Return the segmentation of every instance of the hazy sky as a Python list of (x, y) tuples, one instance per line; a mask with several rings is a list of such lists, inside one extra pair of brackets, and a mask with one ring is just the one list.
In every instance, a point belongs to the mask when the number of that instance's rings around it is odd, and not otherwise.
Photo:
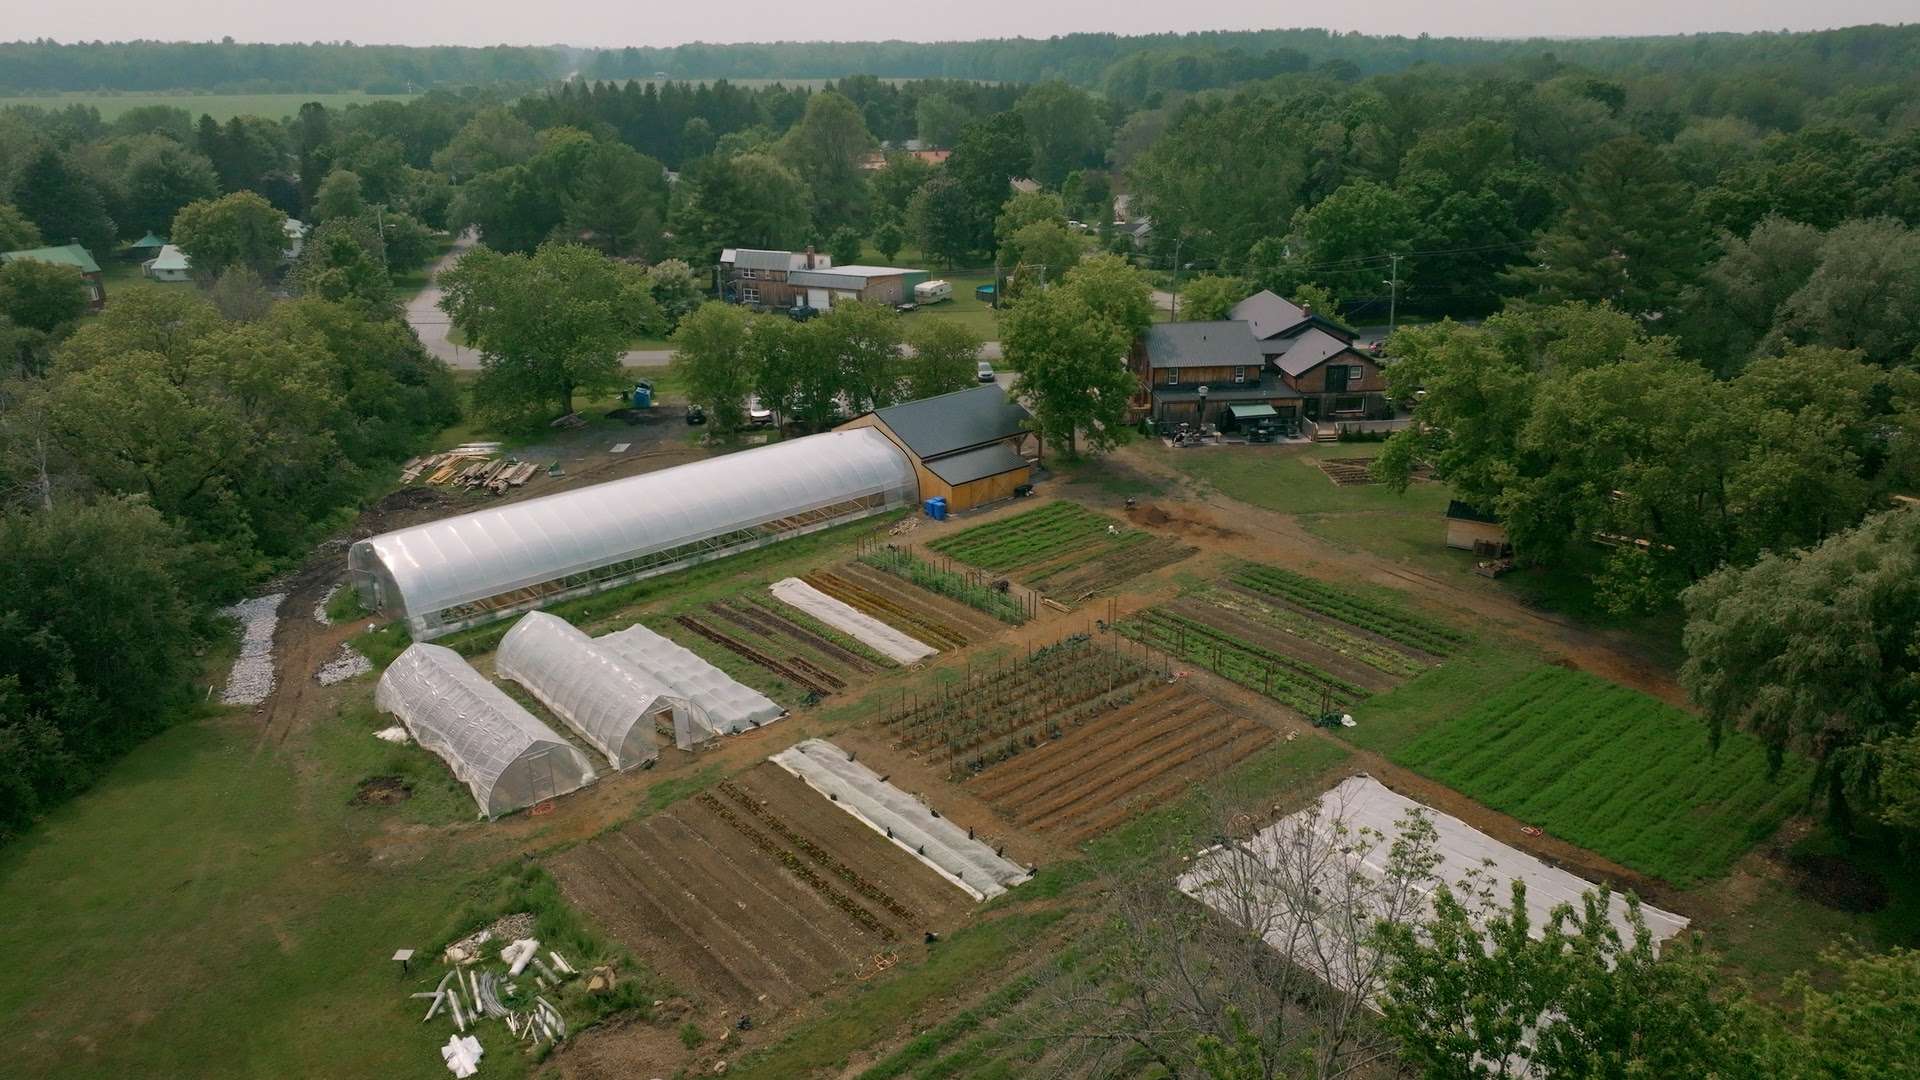
[(64, 41), (130, 39), (279, 41), (348, 40), (364, 43), (667, 45), (697, 40), (716, 42), (791, 40), (945, 40), (1008, 36), (1042, 37), (1075, 31), (1146, 32), (1310, 26), (1378, 33), (1490, 36), (1637, 34), (1727, 30), (1817, 29), (1866, 23), (1920, 20), (1920, 0), (1447, 0), (1350, 0), (1344, 3), (1288, 3), (1277, 0), (1042, 0), (1026, 3), (883, 0), (224, 0), (0, 0), (0, 39), (49, 37)]

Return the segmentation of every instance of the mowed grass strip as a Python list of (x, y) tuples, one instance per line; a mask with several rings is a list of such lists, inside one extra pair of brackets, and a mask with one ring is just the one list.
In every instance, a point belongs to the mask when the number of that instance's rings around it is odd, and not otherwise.
[(1765, 750), (1752, 738), (1732, 733), (1714, 750), (1701, 720), (1650, 697), (1584, 673), (1542, 665), (1504, 685), (1454, 717), (1436, 724), (1389, 752), (1392, 759), (1493, 807), (1627, 866), (1684, 887), (1725, 874), (1735, 860), (1805, 802), (1811, 765), (1791, 757), (1776, 777), (1768, 777)]

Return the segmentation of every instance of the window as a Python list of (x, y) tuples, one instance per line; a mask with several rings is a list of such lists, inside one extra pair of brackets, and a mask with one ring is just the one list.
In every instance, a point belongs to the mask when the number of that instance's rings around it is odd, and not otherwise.
[(741, 267), (739, 277), (750, 280), (758, 277), (758, 272), (755, 268), (749, 267)]
[(1246, 366), (1235, 366), (1233, 380), (1237, 384), (1246, 382)]
[(1175, 386), (1179, 384), (1178, 369), (1173, 368), (1166, 369), (1166, 386)]
[(1333, 412), (1338, 413), (1358, 413), (1363, 411), (1364, 405), (1363, 398), (1359, 396), (1344, 396), (1335, 399)]
[(743, 286), (740, 291), (742, 301), (748, 303), (758, 303), (760, 298), (759, 291), (756, 287), (750, 286)]

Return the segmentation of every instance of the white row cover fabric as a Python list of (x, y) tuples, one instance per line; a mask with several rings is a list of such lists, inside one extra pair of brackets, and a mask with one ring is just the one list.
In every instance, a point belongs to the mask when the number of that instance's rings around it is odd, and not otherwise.
[(621, 659), (693, 706), (693, 715), (707, 729), (703, 733), (696, 727), (685, 742), (676, 723), (676, 742), (680, 749), (690, 749), (693, 743), (714, 735), (738, 733), (780, 719), (787, 712), (777, 703), (738, 681), (686, 648), (638, 623), (629, 628), (595, 639), (598, 646)]
[[(1514, 879), (1524, 882), (1529, 916), (1536, 939), (1545, 932), (1552, 908), (1564, 903), (1580, 911), (1582, 895), (1596, 886), (1501, 842), (1458, 819), (1397, 794), (1364, 773), (1350, 778), (1323, 795), (1318, 805), (1285, 818), (1245, 842), (1208, 848), (1177, 881), (1178, 889), (1236, 922), (1265, 929), (1269, 944), (1338, 988), (1353, 989), (1353, 972), (1319, 969), (1319, 963), (1340, 963), (1351, 951), (1327, 945), (1327, 936), (1344, 933), (1310, 896), (1294, 899), (1303, 884), (1294, 873), (1273, 873), (1281, 867), (1296, 868), (1281, 851), (1282, 845), (1298, 842), (1303, 822), (1324, 839), (1340, 836), (1342, 848), (1364, 829), (1380, 834), (1372, 845), (1356, 844), (1346, 859), (1327, 859), (1312, 890), (1315, 896), (1344, 895), (1334, 876), (1357, 871), (1376, 881), (1386, 878), (1389, 853), (1402, 821), (1411, 811), (1425, 815), (1434, 825), (1441, 862), (1432, 873), (1451, 885), (1469, 875), (1499, 903), (1505, 905)], [(1640, 913), (1657, 946), (1689, 925), (1687, 918), (1642, 903)], [(1610, 899), (1609, 917), (1625, 941), (1632, 941), (1626, 898), (1616, 893)], [(1360, 913), (1355, 924), (1368, 928), (1385, 913)]]
[(537, 610), (522, 617), (502, 639), (495, 657), (495, 671), (521, 685), (607, 759), (615, 769), (626, 770), (657, 759), (658, 753), (654, 732), (654, 716), (671, 713), (677, 730), (695, 725), (694, 707), (563, 619)]
[[(813, 435), (553, 495), (502, 505), (360, 540), (349, 549), (349, 569), (365, 603), (394, 617), (406, 617), (418, 640), (448, 631), (437, 613), (704, 542), (717, 542), (716, 549), (686, 556), (690, 561), (726, 550), (734, 533), (847, 505), (839, 520), (912, 503), (917, 495), (916, 475), (905, 453), (878, 431), (858, 429)], [(832, 522), (800, 521), (794, 533)], [(466, 622), (509, 612), (480, 612)], [(615, 574), (618, 581), (654, 570)], [(590, 585), (569, 585), (569, 594)]]
[(450, 649), (416, 642), (392, 662), (376, 686), (375, 705), (399, 718), (420, 744), (445, 759), (456, 777), (470, 788), (483, 815), (490, 818), (582, 788), (595, 779), (595, 771), (584, 754), (518, 704)]
[(770, 759), (848, 812), (979, 901), (1000, 895), (1031, 876), (1028, 869), (1001, 857), (986, 843), (968, 836), (967, 831), (935, 813), (918, 799), (885, 781), (865, 765), (852, 760), (839, 746), (821, 739), (807, 739)]
[(938, 650), (822, 592), (798, 578), (789, 577), (773, 583), (769, 589), (776, 598), (849, 635), (899, 663), (910, 663), (935, 654)]

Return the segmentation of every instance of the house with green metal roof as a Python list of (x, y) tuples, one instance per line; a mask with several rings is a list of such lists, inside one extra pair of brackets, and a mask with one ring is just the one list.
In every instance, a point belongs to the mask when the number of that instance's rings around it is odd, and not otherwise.
[(106, 295), (102, 271), (90, 252), (81, 244), (64, 245), (5, 252), (0, 252), (0, 262), (27, 260), (72, 267), (79, 271), (86, 283), (90, 307), (98, 311), (105, 306)]

